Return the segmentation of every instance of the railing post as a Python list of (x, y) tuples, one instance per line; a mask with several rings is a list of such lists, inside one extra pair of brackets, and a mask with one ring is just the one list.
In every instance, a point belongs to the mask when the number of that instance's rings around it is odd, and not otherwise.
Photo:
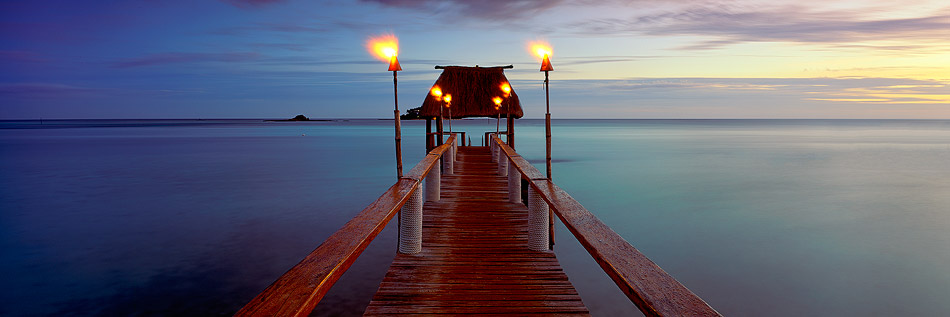
[(498, 175), (502, 176), (506, 176), (507, 175), (508, 167), (508, 159), (507, 157), (499, 147), (498, 169)]
[(453, 175), (454, 173), (454, 160), (452, 157), (452, 151), (450, 146), (443, 155), (442, 157), (442, 161), (444, 168), (444, 174), (447, 175)]
[(425, 201), (430, 202), (435, 202), (440, 200), (440, 191), (441, 173), (441, 169), (437, 166), (432, 168), (425, 179)]
[(509, 157), (508, 187), (509, 201), (513, 203), (522, 203), (521, 194), (521, 175), (517, 169), (513, 168), (513, 164)]
[[(453, 145), (451, 149), (452, 160), (455, 161), (457, 160), (457, 154), (458, 146), (457, 142), (459, 141), (456, 141)], [(453, 166), (454, 168), (454, 165)]]
[(491, 147), (491, 152), (492, 156), (491, 158), (492, 162), (497, 162), (497, 157), (498, 147), (497, 143), (493, 140), (490, 141)]
[(533, 187), (528, 186), (528, 245), (529, 249), (536, 251), (549, 251), (549, 216), (549, 207)]
[(499, 146), (496, 142), (495, 144), (495, 150), (493, 154), (493, 162), (499, 162), (499, 159), (501, 151), (500, 144)]
[(399, 213), (399, 244), (398, 251), (402, 254), (416, 254), (421, 252), (422, 248), (422, 219), (423, 205), (422, 192), (416, 188), (410, 196), (407, 202), (404, 204)]

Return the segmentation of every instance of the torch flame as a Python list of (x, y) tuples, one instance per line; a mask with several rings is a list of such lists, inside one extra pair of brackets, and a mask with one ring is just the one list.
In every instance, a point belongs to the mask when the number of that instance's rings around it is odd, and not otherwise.
[(502, 101), (502, 98), (500, 97), (495, 97), (491, 100), (496, 104), (496, 110), (498, 105), (499, 107)]
[(390, 33), (372, 37), (367, 40), (367, 48), (371, 54), (384, 61), (389, 62), (394, 57), (398, 55), (398, 39), (395, 35)]
[(551, 56), (553, 51), (550, 46), (547, 42), (539, 41), (530, 43), (530, 48), (531, 52), (537, 55), (539, 59), (543, 59), (546, 56)]
[(506, 98), (507, 97), (510, 95), (511, 89), (511, 88), (509, 84), (510, 83), (504, 82), (506, 83), (502, 83), (500, 87), (503, 92), (504, 92)]
[(437, 86), (433, 86), (430, 91), (430, 93), (431, 95), (436, 97), (436, 100), (441, 101), (442, 93), (441, 89)]
[(445, 96), (444, 94), (444, 99), (447, 104), (447, 108), (451, 103), (452, 97), (450, 94), (446, 94)]

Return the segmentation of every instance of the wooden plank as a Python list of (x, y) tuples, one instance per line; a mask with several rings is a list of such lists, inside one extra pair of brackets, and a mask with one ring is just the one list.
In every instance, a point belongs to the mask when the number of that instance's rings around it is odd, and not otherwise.
[(437, 202), (426, 202), (423, 213), (423, 251), (416, 255), (397, 254), (379, 289), (366, 311), (365, 315), (418, 314), (545, 314), (588, 315), (588, 311), (552, 253), (531, 251), (527, 247), (527, 211), (524, 205), (508, 202), (506, 177), (497, 175), (497, 164), (490, 162), (490, 153), (487, 147), (460, 148), (454, 175), (442, 175), (442, 199)]
[(640, 309), (647, 316), (721, 316), (712, 307), (663, 270), (591, 213), (566, 192), (549, 180), (534, 180), (530, 183), (555, 212), (561, 220), (619, 287)]
[(307, 316), (330, 288), (350, 266), (408, 199), (409, 194), (419, 186), (419, 180), (400, 179), (377, 199), (328, 238), (312, 252), (273, 283), (236, 313), (237, 316)]

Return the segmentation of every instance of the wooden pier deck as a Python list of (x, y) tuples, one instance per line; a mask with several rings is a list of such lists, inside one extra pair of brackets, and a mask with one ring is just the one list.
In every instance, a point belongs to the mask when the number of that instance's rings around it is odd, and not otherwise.
[[(246, 304), (235, 316), (308, 316), (328, 291), (394, 216), (400, 214), (400, 222), (400, 247), (392, 265), (367, 309), (365, 315), (473, 314), (517, 314), (590, 315), (553, 253), (538, 243), (546, 242), (545, 214), (549, 208), (628, 298), (647, 316), (722, 316), (703, 300), (654, 263), (541, 173), (497, 136), (491, 136), (491, 143), (504, 166), (492, 161), (489, 147), (455, 147), (456, 138), (453, 133), (445, 143), (435, 148), (380, 196), (299, 262)], [(440, 201), (422, 204), (422, 182), (431, 180), (441, 185)], [(508, 202), (508, 185), (518, 190), (518, 183), (532, 198), (530, 211), (522, 204)], [(442, 162), (455, 162), (454, 175), (439, 175), (440, 157)], [(505, 166), (512, 177), (498, 176)], [(456, 160), (445, 160), (457, 148)]]
[(589, 315), (588, 310), (560, 266), (553, 252), (530, 251), (527, 247), (527, 210), (524, 204), (508, 202), (507, 177), (497, 175), (497, 164), (491, 161), (491, 153), (488, 147), (459, 147), (454, 175), (443, 175), (441, 182), (442, 193), (440, 202), (426, 202), (423, 214), (423, 252), (413, 255), (397, 254), (378, 291), (365, 311), (366, 315), (465, 313), (498, 314), (504, 313), (529, 314)]

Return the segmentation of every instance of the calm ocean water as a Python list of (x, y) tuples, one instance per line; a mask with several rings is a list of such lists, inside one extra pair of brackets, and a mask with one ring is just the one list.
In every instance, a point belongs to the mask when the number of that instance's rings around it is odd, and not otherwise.
[[(950, 309), (950, 136), (950, 120), (554, 120), (554, 180), (632, 244), (726, 316), (863, 315), (945, 315)], [(0, 315), (227, 315), (233, 313), (373, 200), (395, 180), (392, 121), (374, 120), (266, 123), (260, 120), (87, 120), (69, 121), (0, 121), (0, 264), (5, 286), (0, 292)], [(388, 226), (318, 307), (321, 315), (357, 315), (367, 305), (395, 252), (395, 226)], [(557, 233), (556, 253), (591, 311), (600, 315), (630, 314), (636, 310), (562, 226)], [(543, 120), (518, 120), (516, 131), (518, 151), (543, 171)], [(423, 157), (424, 122), (404, 122), (403, 158), (408, 169)], [(454, 121), (455, 129), (469, 132), (475, 145), (484, 131), (494, 130), (494, 120)]]

